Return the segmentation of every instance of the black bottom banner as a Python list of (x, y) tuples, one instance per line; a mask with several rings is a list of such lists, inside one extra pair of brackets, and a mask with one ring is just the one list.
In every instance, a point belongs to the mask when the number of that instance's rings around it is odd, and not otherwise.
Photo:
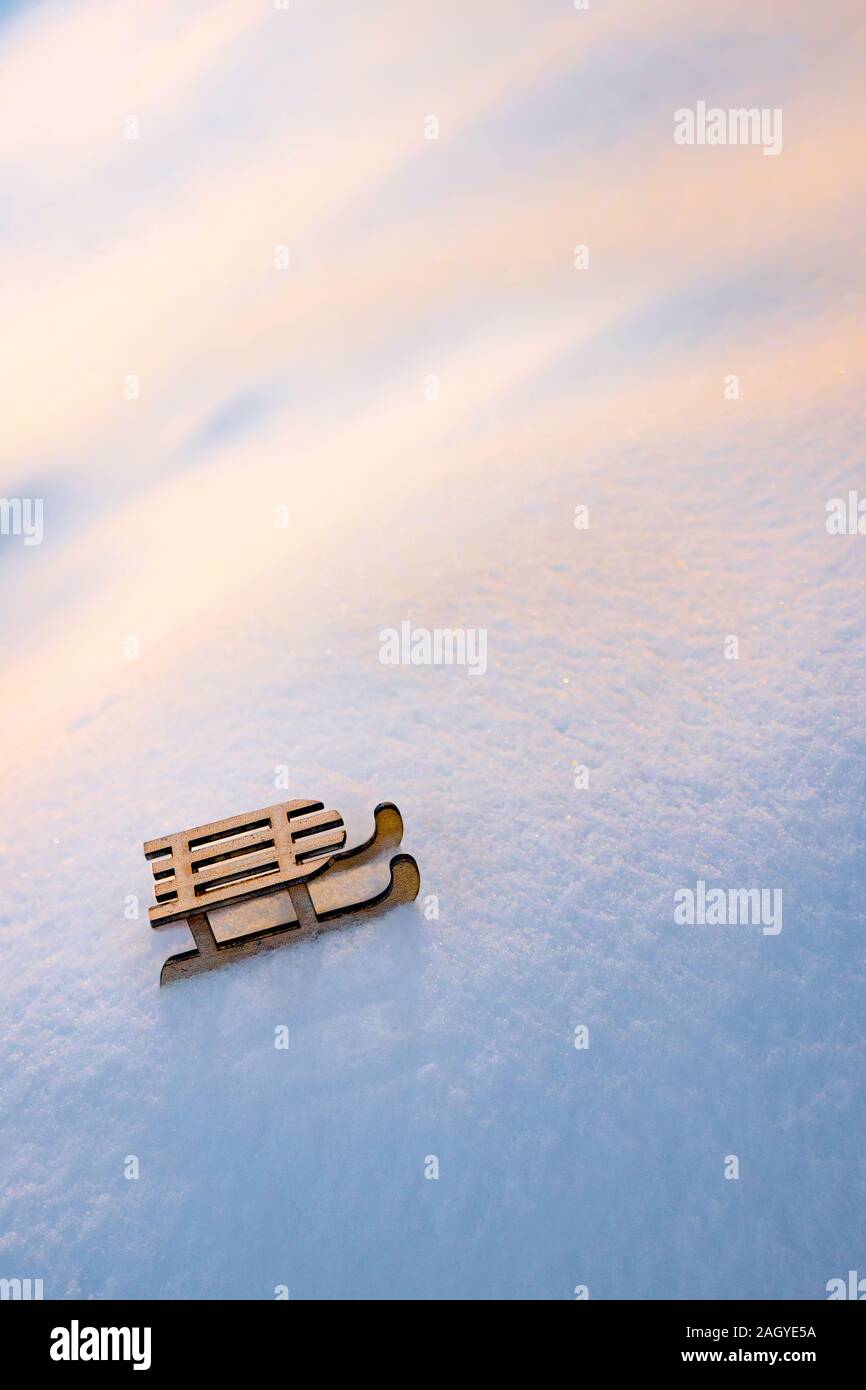
[[(318, 1350), (333, 1364), (333, 1352), (348, 1333), (354, 1343), (353, 1367), (358, 1366), (353, 1310), (364, 1306), (364, 1346), (375, 1328), (375, 1303), (320, 1304), (329, 1322), (319, 1326), (314, 1304), (300, 1301), (248, 1302), (50, 1302), (3, 1300), (0, 1309), (7, 1367), (12, 1361), (20, 1370), (91, 1376), (108, 1367), (115, 1372), (187, 1371), (232, 1374), (266, 1358), (285, 1359), (287, 1346), (312, 1348), (311, 1334), (328, 1333)], [(825, 1373), (844, 1369), (849, 1376), (858, 1362), (866, 1322), (858, 1308), (832, 1301), (682, 1302), (577, 1301), (567, 1307), (525, 1303), (521, 1314), (513, 1304), (471, 1303), (473, 1322), (464, 1326), (480, 1354), (500, 1310), (508, 1308), (509, 1323), (498, 1344), (510, 1355), (537, 1334), (542, 1316), (545, 1333), (579, 1338), (581, 1356), (592, 1355), (594, 1369), (656, 1371), (705, 1366), (807, 1366)], [(430, 1373), (440, 1361), (443, 1374), (454, 1373), (453, 1347), (441, 1340), (443, 1318), (424, 1302), (400, 1304), (398, 1331), (405, 1338), (413, 1315), (419, 1317), (418, 1333), (425, 1338), (423, 1372)], [(446, 1316), (461, 1324), (461, 1304), (449, 1302)], [(476, 1318), (480, 1315), (487, 1326), (479, 1339)]]

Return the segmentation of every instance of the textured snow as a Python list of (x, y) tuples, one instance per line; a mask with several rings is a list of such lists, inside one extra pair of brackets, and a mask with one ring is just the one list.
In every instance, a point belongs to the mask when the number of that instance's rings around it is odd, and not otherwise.
[[(644, 147), (609, 135), (610, 242), (552, 211), (593, 150), (586, 134), (559, 146), (581, 109), (576, 91), (553, 102), (543, 59), (529, 94), (510, 86), (452, 153), (453, 183), (418, 172), (427, 149), (328, 216), (331, 294), (354, 300), (344, 326), (324, 288), (291, 324), (292, 350), (236, 343), (218, 269), (207, 267), (221, 324), (180, 343), (158, 400), (135, 417), (76, 418), (73, 443), (40, 416), (3, 481), (8, 496), (32, 479), (46, 497), (46, 544), (3, 552), (5, 787), (2, 800), (0, 1276), (43, 1277), (46, 1297), (269, 1298), (284, 1284), (293, 1298), (571, 1298), (582, 1283), (594, 1298), (824, 1298), (827, 1280), (864, 1266), (864, 565), (866, 538), (826, 535), (825, 501), (865, 485), (861, 369), (848, 334), (863, 257), (854, 222), (808, 204), (797, 142), (796, 117), (832, 86), (796, 5), (791, 54), (770, 25), (761, 92), (792, 107), (790, 155), (725, 150), (724, 179), (777, 179), (767, 199), (702, 224), (698, 248), (652, 221), (618, 244), (630, 189), (648, 180)], [(151, 932), (145, 838), (306, 794), (344, 811), (353, 841), (367, 835), (376, 801), (396, 800), (423, 880), (415, 906), (159, 991), (160, 962), (185, 944), (184, 927)], [(667, 197), (671, 109), (727, 76), (712, 34), (681, 32), (695, 78), (661, 78), (675, 60), (634, 8), (600, 54), (629, 91), (633, 64), (644, 71)], [(488, 30), (520, 56), (549, 19), (545, 5), (479, 5), (474, 36), (452, 6), (417, 9), (441, 44), (437, 82), (480, 57)], [(488, 672), (381, 665), (378, 632), (407, 618), (419, 626), (487, 628)], [(675, 926), (673, 894), (698, 881), (784, 890), (784, 928)], [(338, 248), (392, 223), (453, 294), (439, 314), (412, 249), (389, 281), (387, 241), (364, 308)], [(487, 180), (492, 158), (549, 199), (522, 241), (520, 205), (505, 197), (512, 247)], [(248, 37), (228, 80), (241, 146), (254, 115)], [(409, 135), (386, 103), (369, 128), (415, 140), (431, 99), (425, 88)], [(589, 239), (598, 277), (575, 298), (572, 246)], [(375, 87), (375, 36), (343, 65)], [(218, 140), (182, 125), (177, 165)], [(519, 260), (545, 227), (555, 250), (523, 275)], [(722, 378), (740, 369), (744, 398), (724, 400)], [(265, 263), (279, 237), (266, 217), (258, 230)], [(696, 180), (715, 180), (694, 151), (683, 151)], [(428, 371), (441, 373), (442, 400), (424, 399)], [(140, 659), (123, 660), (125, 634), (141, 634)], [(142, 286), (139, 324), (148, 325), (154, 290)], [(480, 249), (452, 263), (475, 225)], [(272, 508), (286, 501), (291, 525), (276, 531)], [(723, 659), (726, 635), (739, 635), (740, 660)], [(725, 1156), (739, 1156), (740, 1180), (724, 1180)], [(573, 527), (577, 504), (590, 506), (589, 530)], [(355, 127), (338, 103), (335, 139)], [(575, 764), (589, 768), (590, 787), (574, 789)], [(844, 166), (832, 206), (848, 207)], [(829, 6), (843, 34), (854, 10)], [(123, 917), (128, 894), (140, 899), (140, 919)], [(244, 257), (227, 228), (227, 260)]]

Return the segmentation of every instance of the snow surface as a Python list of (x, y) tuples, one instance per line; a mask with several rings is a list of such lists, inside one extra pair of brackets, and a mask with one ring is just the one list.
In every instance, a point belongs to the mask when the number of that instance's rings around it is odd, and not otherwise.
[[(646, 172), (645, 147), (617, 144), (609, 156), (610, 242), (597, 224), (598, 277), (575, 292), (573, 212), (549, 219), (588, 149), (561, 142), (581, 109), (574, 94), (550, 105), (550, 45), (527, 94), (508, 83), (453, 155), (455, 185), (418, 192), (416, 160), (364, 191), (361, 211), (330, 213), (332, 294), (351, 296), (365, 272), (342, 272), (336, 248), (356, 235), (380, 250), (378, 221), (416, 229), (391, 283), (387, 239), (370, 300), (322, 330), (306, 308), (280, 351), (234, 341), (236, 298), (218, 352), (211, 318), (138, 416), (75, 418), (74, 443), (36, 411), (4, 488), (43, 486), (48, 524), (42, 548), (5, 550), (3, 728), (11, 735), (2, 805), (0, 1276), (44, 1278), (46, 1297), (229, 1298), (413, 1298), (596, 1298), (823, 1298), (828, 1279), (866, 1268), (864, 1220), (864, 538), (826, 535), (825, 501), (865, 485), (861, 380), (850, 300), (862, 274), (855, 223), (808, 204), (802, 170), (836, 182), (833, 208), (846, 207), (847, 172), (797, 146), (796, 114), (833, 86), (809, 37), (810, 12), (793, 5), (795, 48), (766, 35), (768, 104), (791, 101), (791, 148), (777, 163), (754, 150), (725, 151), (724, 180), (775, 178), (771, 194), (678, 236), (651, 218), (621, 244), (622, 208)], [(377, 800), (397, 801), (423, 882), (413, 907), (159, 991), (159, 964), (186, 941), (183, 926), (151, 933), (145, 838), (304, 794), (344, 811), (352, 840), (366, 836)], [(670, 109), (705, 88), (715, 36), (690, 37), (694, 81), (652, 86), (674, 61), (634, 11), (601, 54), (624, 86), (644, 61), (667, 205)], [(378, 632), (407, 618), (422, 626), (487, 628), (488, 672), (381, 665)], [(784, 928), (675, 926), (673, 894), (698, 881), (784, 890)], [(437, 82), (505, 16), (516, 56), (532, 46), (547, 6), (480, 6), (474, 40), (447, 6)], [(521, 241), (521, 203), (507, 196), (509, 243), (495, 194), (511, 170), (552, 197)], [(239, 434), (210, 406), (260, 382), (270, 404)], [(136, 300), (142, 332), (162, 313), (167, 356), (177, 309), (144, 283)], [(519, 265), (545, 226), (556, 247), (522, 279)], [(481, 191), (463, 176), (491, 158), (508, 165)], [(238, 125), (254, 118), (253, 83), (239, 84)], [(479, 245), (463, 268), (451, 258), (477, 222)], [(684, 150), (705, 197), (718, 176)], [(742, 400), (723, 399), (723, 375), (740, 369)], [(352, 62), (376, 85), (374, 43)], [(441, 373), (441, 401), (424, 399), (428, 371)], [(259, 230), (265, 257), (281, 238), (266, 220)], [(218, 138), (182, 128), (191, 153)], [(122, 657), (127, 633), (142, 635), (139, 660)], [(273, 528), (273, 507), (288, 502), (289, 530)], [(726, 635), (739, 635), (740, 660), (723, 659)], [(216, 306), (226, 270), (207, 265)], [(577, 504), (590, 506), (590, 530), (574, 529)], [(724, 1180), (726, 1156), (739, 1156), (740, 1180)], [(589, 767), (590, 787), (574, 789), (574, 765)], [(226, 230), (229, 264), (246, 255)]]

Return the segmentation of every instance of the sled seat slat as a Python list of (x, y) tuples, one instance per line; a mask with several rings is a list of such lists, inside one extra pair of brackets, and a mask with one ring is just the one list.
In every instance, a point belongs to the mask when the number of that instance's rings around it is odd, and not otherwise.
[(143, 847), (154, 877), (155, 905), (148, 910), (152, 926), (185, 919), (193, 912), (218, 907), (273, 888), (305, 881), (324, 870), (345, 841), (346, 833), (341, 813), (326, 810), (320, 801), (294, 800), (147, 841)]

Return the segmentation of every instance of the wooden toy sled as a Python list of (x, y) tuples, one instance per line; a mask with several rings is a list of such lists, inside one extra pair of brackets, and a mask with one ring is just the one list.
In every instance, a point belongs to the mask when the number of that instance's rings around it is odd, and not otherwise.
[(390, 881), (383, 890), (363, 896), (367, 866), (383, 851), (394, 848), (402, 842), (403, 822), (397, 806), (386, 801), (375, 808), (373, 833), (362, 845), (345, 850), (346, 833), (342, 816), (314, 801), (294, 800), (146, 842), (143, 849), (153, 871), (155, 904), (148, 911), (153, 928), (185, 920), (196, 947), (167, 958), (161, 969), (160, 985), (294, 942), (415, 899), (421, 886), (417, 863), (407, 852), (390, 857)]

